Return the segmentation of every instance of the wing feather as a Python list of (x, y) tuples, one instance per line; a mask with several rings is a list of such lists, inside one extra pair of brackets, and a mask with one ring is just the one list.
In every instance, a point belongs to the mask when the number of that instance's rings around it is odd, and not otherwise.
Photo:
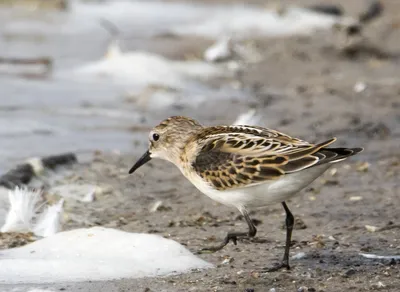
[(336, 138), (317, 144), (312, 144), (276, 131), (259, 127), (240, 126), (222, 127), (207, 127), (192, 140), (200, 143), (201, 147), (192, 160), (192, 167), (200, 176), (218, 190), (223, 190), (240, 187), (246, 187), (277, 179), (283, 175), (295, 172), (324, 163), (332, 163), (359, 152), (358, 149), (334, 148), (330, 149), (325, 147), (334, 142)]

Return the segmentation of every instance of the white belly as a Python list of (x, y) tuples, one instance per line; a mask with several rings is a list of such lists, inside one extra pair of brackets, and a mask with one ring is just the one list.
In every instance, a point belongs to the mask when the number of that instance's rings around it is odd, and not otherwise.
[(207, 183), (202, 180), (198, 175), (192, 174), (187, 176), (190, 181), (203, 193), (212, 199), (226, 205), (235, 207), (239, 209), (250, 207), (261, 207), (272, 204), (282, 202), (292, 197), (299, 191), (311, 183), (331, 166), (333, 164), (322, 164), (324, 165), (314, 167), (294, 173), (285, 175), (279, 179), (272, 181), (249, 187), (245, 187), (229, 190), (219, 191), (213, 188)]

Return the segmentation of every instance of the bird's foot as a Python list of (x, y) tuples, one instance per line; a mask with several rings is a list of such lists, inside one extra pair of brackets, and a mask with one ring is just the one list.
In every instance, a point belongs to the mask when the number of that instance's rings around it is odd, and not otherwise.
[(231, 241), (236, 245), (237, 245), (237, 236), (235, 235), (228, 234), (227, 236), (221, 244), (216, 246), (206, 247), (201, 249), (196, 253), (199, 254), (213, 253), (222, 249)]
[(278, 271), (282, 269), (290, 270), (291, 269), (288, 263), (284, 262), (279, 262), (281, 263), (276, 263), (269, 267), (266, 267), (262, 269), (262, 272), (274, 272)]
[(222, 249), (224, 247), (218, 246), (213, 246), (209, 247), (202, 248), (196, 252), (198, 253), (196, 254), (208, 254), (216, 252)]

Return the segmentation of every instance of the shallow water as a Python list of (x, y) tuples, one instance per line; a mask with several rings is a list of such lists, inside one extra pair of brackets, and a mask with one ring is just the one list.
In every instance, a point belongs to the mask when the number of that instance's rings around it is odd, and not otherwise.
[[(157, 83), (154, 79), (145, 79), (140, 85), (136, 84), (138, 74), (148, 74), (151, 78), (157, 67), (143, 72), (139, 70), (132, 73), (132, 67), (138, 66), (138, 59), (130, 57), (121, 62), (126, 68), (112, 62), (106, 65), (106, 77), (103, 71), (89, 71), (92, 75), (90, 79), (75, 73), (84, 68), (97, 68), (112, 37), (99, 23), (101, 19), (107, 19), (120, 28), (122, 48), (125, 39), (129, 39), (129, 50), (152, 48), (152, 36), (165, 33), (188, 35), (198, 34), (210, 38), (217, 38), (223, 35), (248, 36), (248, 30), (256, 34), (262, 33), (268, 35), (302, 33), (308, 33), (316, 27), (325, 28), (332, 24), (332, 18), (318, 16), (299, 10), (293, 10), (284, 18), (280, 18), (274, 13), (259, 8), (236, 6), (201, 6), (194, 4), (166, 3), (151, 1), (112, 1), (101, 4), (83, 4), (75, 0), (70, 12), (45, 12), (0, 8), (0, 23), (2, 38), (0, 37), (1, 57), (19, 57), (32, 58), (50, 56), (54, 62), (53, 74), (42, 78), (29, 78), (21, 76), (31, 70), (41, 71), (40, 65), (33, 69), (21, 66), (0, 66), (0, 173), (12, 165), (31, 156), (49, 155), (68, 151), (89, 152), (98, 149), (108, 151), (116, 150), (126, 151), (132, 148), (135, 135), (128, 129), (139, 124), (152, 125), (160, 119), (177, 112), (176, 102), (189, 106), (197, 105), (209, 98), (226, 98), (232, 95), (233, 89), (217, 90), (207, 86), (207, 82), (193, 80), (189, 82), (184, 79), (192, 67), (180, 70), (176, 78), (181, 78), (186, 87), (179, 91), (159, 92), (145, 109), (135, 101), (127, 101), (127, 93), (139, 93), (147, 86), (146, 82)], [(196, 68), (203, 76), (212, 78), (212, 69), (201, 67)], [(140, 66), (150, 66), (149, 55), (140, 59)], [(166, 63), (164, 70), (172, 72), (175, 64)], [(121, 72), (126, 72), (126, 80), (121, 83)]]

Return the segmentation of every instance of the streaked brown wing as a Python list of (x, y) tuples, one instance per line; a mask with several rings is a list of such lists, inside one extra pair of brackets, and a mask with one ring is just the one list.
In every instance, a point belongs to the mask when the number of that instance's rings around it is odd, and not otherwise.
[(285, 135), (272, 137), (261, 133), (237, 133), (232, 131), (228, 132), (223, 130), (219, 133), (214, 129), (211, 135), (203, 135), (203, 140), (204, 144), (193, 161), (192, 166), (197, 173), (214, 187), (219, 190), (224, 190), (239, 187), (245, 187), (261, 183), (270, 180), (274, 180), (287, 173), (295, 172), (321, 163), (326, 159), (326, 162), (333, 161), (335, 155), (328, 151), (317, 152), (322, 148), (334, 142), (334, 139), (315, 145), (296, 139), (290, 139), (290, 137)]
[(284, 173), (278, 166), (286, 162), (286, 158), (279, 156), (253, 157), (217, 151), (212, 151), (208, 152), (203, 152), (198, 155), (195, 161), (192, 165), (195, 170), (202, 178), (210, 183), (216, 188), (220, 190), (249, 185), (275, 179), (279, 177)]

